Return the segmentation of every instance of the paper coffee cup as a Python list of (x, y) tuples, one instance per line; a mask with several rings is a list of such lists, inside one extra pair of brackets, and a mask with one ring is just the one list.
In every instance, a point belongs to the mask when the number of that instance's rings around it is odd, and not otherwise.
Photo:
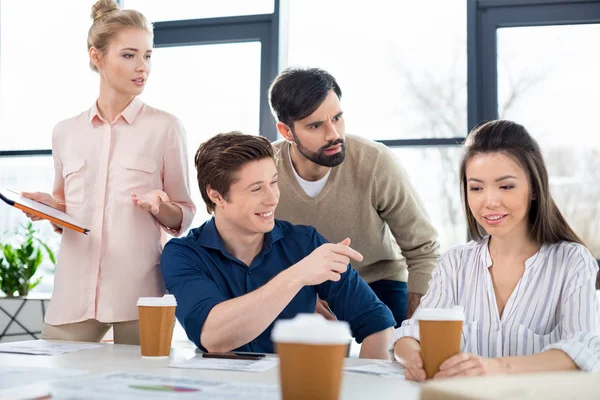
[(318, 314), (298, 314), (294, 319), (277, 321), (272, 332), (272, 339), (280, 359), (279, 370), (282, 395), (283, 400), (309, 399), (318, 400), (335, 400), (339, 398), (342, 376), (342, 369), (349, 343), (352, 338), (348, 323), (341, 321), (328, 321)]
[(439, 370), (440, 365), (448, 358), (460, 352), (462, 329), (464, 318), (464, 312), (462, 308), (457, 306), (451, 309), (419, 309), (414, 317), (419, 321), (419, 330), (421, 354), (427, 379), (431, 379)]
[(175, 312), (177, 303), (174, 296), (168, 294), (161, 297), (140, 297), (137, 302), (139, 318), (141, 353), (143, 357), (168, 357), (170, 353), (173, 331), (175, 323)]

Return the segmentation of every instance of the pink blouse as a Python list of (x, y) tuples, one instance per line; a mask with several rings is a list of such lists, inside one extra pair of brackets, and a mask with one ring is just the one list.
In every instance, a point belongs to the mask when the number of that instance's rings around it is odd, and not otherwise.
[[(55, 173), (53, 198), (66, 204), (66, 212), (90, 231), (87, 236), (68, 229), (63, 230), (54, 281), (54, 290), (45, 320), (47, 324), (58, 325), (96, 319), (102, 322), (118, 322), (138, 319), (136, 303), (139, 296), (161, 296), (165, 291), (159, 267), (160, 257), (166, 233), (177, 235), (189, 227), (196, 211), (190, 195), (186, 138), (181, 122), (171, 114), (152, 108), (135, 98), (111, 124), (101, 117), (96, 106), (70, 119), (60, 122), (54, 129), (52, 143)], [(154, 189), (162, 189), (183, 212), (183, 220), (178, 232), (161, 225), (149, 212), (133, 206), (131, 194), (142, 195)]]

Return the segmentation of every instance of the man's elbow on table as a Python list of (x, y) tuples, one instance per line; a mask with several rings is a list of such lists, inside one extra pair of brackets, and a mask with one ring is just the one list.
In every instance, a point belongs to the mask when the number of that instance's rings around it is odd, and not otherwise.
[(359, 356), (360, 358), (381, 359), (389, 360), (390, 356), (387, 350), (393, 336), (393, 328), (389, 327), (384, 330), (371, 334), (365, 338), (362, 344)]
[(219, 334), (216, 330), (210, 328), (206, 329), (204, 325), (200, 334), (200, 345), (208, 352), (228, 352), (234, 350), (231, 344), (223, 340), (223, 336)]

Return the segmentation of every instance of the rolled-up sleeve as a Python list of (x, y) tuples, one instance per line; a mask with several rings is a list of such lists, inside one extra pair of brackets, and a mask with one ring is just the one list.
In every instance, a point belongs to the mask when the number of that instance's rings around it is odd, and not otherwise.
[(545, 347), (542, 351), (554, 349), (564, 351), (582, 371), (589, 371), (600, 372), (600, 303), (595, 292), (595, 282), (598, 271), (598, 266), (595, 259), (585, 249), (581, 249), (579, 255), (582, 261), (566, 287), (560, 318), (559, 328), (561, 340)]
[[(319, 297), (327, 301), (332, 310), (338, 319), (349, 323), (352, 333), (357, 342), (361, 343), (367, 336), (384, 330), (395, 325), (395, 320), (389, 308), (380, 301), (368, 285), (349, 264), (345, 273), (341, 273), (341, 278), (338, 282), (327, 281), (318, 286)], [(316, 248), (327, 242), (316, 230), (312, 239), (312, 247)]]
[[(455, 306), (457, 302), (454, 291), (453, 278), (453, 269), (450, 255), (446, 253), (439, 258), (437, 266), (433, 273), (432, 279), (430, 282), (429, 288), (421, 300), (420, 304), (417, 309), (424, 308), (451, 308)], [(389, 353), (393, 353), (393, 349), (396, 342), (403, 337), (411, 337), (419, 341), (420, 339), (418, 322), (414, 317), (404, 321), (401, 326), (395, 329), (393, 339), (388, 349)]]
[(440, 246), (436, 229), (434, 228), (417, 192), (411, 183), (408, 174), (400, 162), (389, 149), (384, 148), (377, 159), (374, 168), (374, 181), (376, 189), (372, 201), (374, 206), (383, 220), (387, 223), (406, 261), (408, 269), (408, 292), (422, 294), (426, 292), (439, 255)]
[(167, 139), (167, 144), (163, 159), (164, 164), (163, 187), (164, 191), (169, 197), (170, 201), (178, 206), (182, 211), (182, 221), (179, 229), (172, 229), (161, 224), (162, 228), (168, 233), (174, 236), (178, 236), (189, 228), (193, 220), (196, 210), (196, 208), (191, 198), (189, 176), (187, 143), (185, 131), (180, 121), (177, 118), (170, 126)]
[(54, 179), (52, 195), (53, 199), (61, 204), (65, 204), (64, 184), (63, 171), (63, 165), (61, 161), (60, 154), (60, 150), (62, 143), (59, 126), (58, 124), (53, 130), (52, 139), (52, 151), (54, 170)]
[(189, 255), (190, 250), (185, 246), (171, 241), (166, 245), (161, 258), (161, 270), (166, 288), (177, 300), (176, 316), (184, 329), (189, 339), (205, 352), (207, 350), (200, 344), (200, 336), (203, 325), (213, 307), (226, 300), (211, 277), (197, 264), (202, 260), (193, 260)]

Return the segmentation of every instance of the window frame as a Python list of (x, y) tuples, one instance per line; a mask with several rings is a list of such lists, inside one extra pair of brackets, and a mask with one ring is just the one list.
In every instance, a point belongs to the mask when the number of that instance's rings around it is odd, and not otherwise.
[(587, 24), (600, 23), (600, 0), (468, 0), (467, 17), (468, 22), (467, 33), (467, 45), (468, 125), (470, 130), (481, 122), (498, 118), (497, 57), (497, 41), (496, 32), (498, 28), (509, 27), (518, 27), (564, 25)]
[(272, 141), (277, 139), (277, 133), (268, 101), (268, 91), (271, 81), (277, 76), (279, 69), (279, 1), (275, 0), (273, 14), (265, 14), (242, 16), (159, 22), (154, 22), (154, 43), (156, 48), (198, 45), (252, 42), (260, 42), (261, 46), (260, 106), (259, 127), (260, 134)]
[[(481, 122), (498, 118), (497, 101), (497, 51), (496, 30), (502, 27), (564, 25), (600, 23), (600, 0), (465, 0), (467, 4), (467, 129), (464, 137), (378, 140), (389, 147), (418, 147), (461, 146), (471, 129)], [(287, 53), (286, 30), (279, 27), (287, 25), (288, 11), (288, 0), (274, 0), (274, 10), (272, 14), (265, 14), (158, 22), (154, 22), (155, 48), (165, 47), (259, 41), (261, 46), (260, 109), (259, 126), (260, 134), (274, 142), (278, 137), (268, 101), (268, 87), (279, 72)], [(12, 157), (52, 155), (51, 149), (31, 150), (4, 150), (0, 149), (0, 157)], [(124, 0), (116, 0), (121, 7)], [(0, 71), (0, 86), (2, 76)]]
[[(279, 29), (281, 13), (281, 7), (280, 0), (274, 0), (274, 10), (272, 14), (262, 14), (174, 21), (162, 21), (154, 23), (154, 43), (156, 48), (181, 46), (215, 44), (253, 42), (257, 41), (261, 43), (260, 109), (259, 126), (260, 134), (272, 141), (277, 140), (277, 132), (270, 109), (268, 98), (268, 89), (271, 82), (277, 75), (279, 71), (280, 38)], [(3, 150), (0, 142), (0, 157), (52, 156), (52, 149), (33, 149)], [(117, 0), (118, 6), (123, 6), (123, 0)], [(0, 70), (0, 86), (2, 77)], [(0, 45), (0, 55), (2, 50)]]
[[(467, 13), (467, 45), (468, 125), (470, 130), (483, 121), (498, 119), (498, 102), (497, 39), (496, 32), (498, 28), (590, 24), (600, 24), (600, 0), (468, 0)], [(600, 271), (596, 281), (596, 289), (600, 290)]]

